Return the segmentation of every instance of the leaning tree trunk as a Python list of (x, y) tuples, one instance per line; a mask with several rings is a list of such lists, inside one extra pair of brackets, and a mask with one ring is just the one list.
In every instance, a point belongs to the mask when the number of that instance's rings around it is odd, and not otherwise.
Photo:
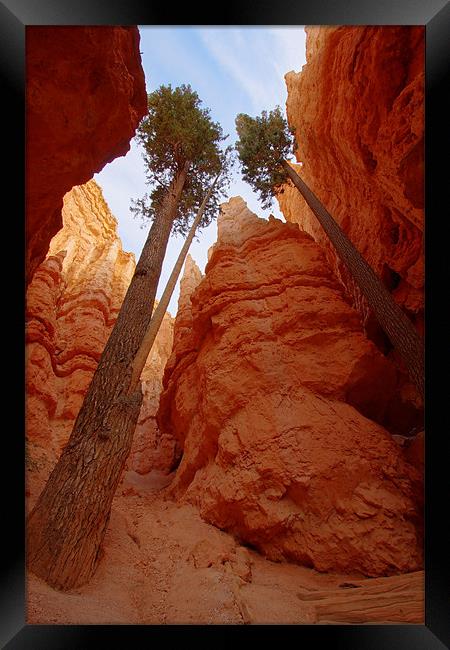
[(389, 292), (370, 266), (357, 250), (327, 210), (287, 161), (283, 161), (282, 165), (291, 180), (302, 195), (324, 229), (340, 258), (345, 264), (367, 300), (381, 326), (389, 338), (394, 347), (400, 354), (411, 378), (418, 390), (423, 401), (424, 393), (424, 371), (423, 342), (414, 326), (394, 300)]
[(133, 363), (132, 376), (130, 384), (132, 391), (138, 383), (147, 359), (157, 335), (168, 306), (178, 278), (188, 251), (204, 212), (207, 203), (212, 193), (220, 175), (219, 173), (207, 193), (198, 211), (175, 264), (164, 291), (158, 304), (154, 311), (149, 325)]
[(175, 177), (151, 228), (114, 327), (108, 340), (76, 420), (69, 440), (28, 518), (27, 527), (27, 562), (30, 569), (55, 588), (66, 590), (85, 584), (94, 573), (101, 553), (101, 546), (109, 520), (112, 501), (129, 452), (142, 401), (141, 385), (131, 387), (132, 365), (149, 323), (161, 269), (173, 221), (185, 182), (188, 169), (187, 162), (182, 171)]

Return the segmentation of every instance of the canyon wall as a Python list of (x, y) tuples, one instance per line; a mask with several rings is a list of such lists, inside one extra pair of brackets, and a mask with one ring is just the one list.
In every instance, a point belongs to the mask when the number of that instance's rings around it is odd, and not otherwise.
[(320, 246), (295, 224), (258, 219), (238, 196), (222, 206), (218, 224), (218, 241), (211, 251), (204, 278), (192, 263), (186, 268), (174, 331), (174, 348), (166, 367), (157, 419), (161, 432), (176, 439), (183, 454), (170, 491), (177, 498), (197, 505), (203, 518), (275, 560), (289, 560), (324, 571), (359, 572), (371, 576), (416, 570), (421, 567), (421, 471), (409, 463), (390, 433), (382, 425), (392, 402), (398, 399), (398, 371), (364, 335), (358, 313), (349, 305)]
[[(67, 440), (89, 384), (119, 311), (125, 294), (135, 269), (134, 255), (123, 251), (117, 231), (117, 223), (104, 200), (99, 186), (92, 180), (82, 186), (76, 186), (65, 196), (62, 214), (64, 227), (51, 241), (47, 258), (37, 269), (28, 289), (26, 307), (26, 412), (28, 441), (44, 449), (55, 460)], [(142, 375), (144, 398), (129, 466), (141, 471), (149, 466), (157, 432), (151, 421), (156, 410), (164, 366), (172, 347), (172, 318), (167, 313)]]
[[(382, 280), (419, 330), (423, 333), (423, 298), (424, 276), (423, 235), (424, 154), (423, 145), (424, 117), (424, 27), (309, 27), (307, 31), (306, 63), (300, 73), (289, 72), (285, 77), (288, 92), (287, 107), (288, 122), (295, 130), (298, 164), (294, 166), (311, 189), (324, 204)], [(321, 245), (336, 275), (343, 283), (354, 305), (361, 315), (367, 333), (385, 353), (390, 351), (390, 344), (376, 322), (365, 300), (340, 261), (317, 220), (295, 188), (287, 185), (277, 199), (287, 221), (297, 223)]]
[(28, 283), (38, 266), (46, 257), (50, 240), (62, 227), (61, 211), (64, 196), (73, 186), (85, 183), (108, 162), (127, 153), (136, 128), (147, 110), (147, 100), (144, 75), (139, 50), (139, 33), (137, 27), (46, 27), (28, 26), (26, 30), (26, 194), (26, 274)]

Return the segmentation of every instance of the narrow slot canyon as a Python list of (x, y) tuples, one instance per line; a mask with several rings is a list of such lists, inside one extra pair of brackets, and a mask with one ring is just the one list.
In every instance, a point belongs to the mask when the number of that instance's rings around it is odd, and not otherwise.
[[(220, 203), (215, 236), (202, 271), (192, 252), (186, 258), (175, 309), (167, 310), (140, 377), (142, 403), (131, 447), (115, 495), (97, 569), (88, 583), (66, 591), (55, 589), (30, 569), (27, 574), (27, 624), (420, 624), (424, 623), (423, 494), (424, 454), (423, 401), (400, 356), (309, 207), (290, 181), (276, 190), (275, 215), (252, 209), (247, 198), (232, 192)], [(66, 445), (136, 269), (136, 255), (124, 249), (115, 217), (97, 175), (110, 161), (125, 155), (147, 110), (147, 93), (155, 86), (141, 59), (143, 32), (136, 27), (28, 27), (27, 32), (27, 222), (26, 357), (26, 511), (31, 513)], [(422, 338), (424, 331), (423, 173), (424, 35), (423, 27), (306, 27), (306, 64), (285, 72), (287, 122), (294, 131), (296, 160), (289, 161), (367, 261)]]

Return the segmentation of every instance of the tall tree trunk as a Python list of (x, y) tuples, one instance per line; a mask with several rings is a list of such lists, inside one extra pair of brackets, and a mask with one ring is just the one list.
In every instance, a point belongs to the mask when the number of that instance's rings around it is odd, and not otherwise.
[(29, 568), (55, 588), (66, 590), (85, 584), (95, 571), (101, 552), (101, 547), (109, 519), (112, 501), (129, 453), (142, 401), (141, 385), (130, 390), (133, 361), (148, 327), (162, 265), (173, 221), (185, 182), (188, 169), (188, 162), (175, 178), (153, 223), (114, 327), (108, 340), (74, 425), (70, 438), (27, 521), (27, 561)]
[(219, 173), (207, 193), (198, 211), (175, 264), (164, 291), (158, 304), (153, 314), (149, 325), (133, 363), (132, 376), (130, 384), (130, 391), (134, 390), (138, 383), (143, 369), (156, 337), (165, 314), (188, 251), (204, 212), (204, 210), (220, 175)]
[(320, 201), (308, 187), (287, 161), (283, 161), (282, 165), (295, 186), (300, 192), (324, 229), (340, 258), (346, 265), (368, 302), (381, 326), (400, 355), (412, 380), (416, 386), (423, 401), (424, 395), (424, 359), (423, 342), (417, 331), (411, 322), (394, 300), (389, 292), (370, 266), (353, 245), (339, 226)]

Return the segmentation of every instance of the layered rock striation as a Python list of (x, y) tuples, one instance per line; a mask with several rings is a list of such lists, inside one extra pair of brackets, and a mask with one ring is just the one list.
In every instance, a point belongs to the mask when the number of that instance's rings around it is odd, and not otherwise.
[(183, 306), (174, 326), (174, 349), (166, 367), (157, 421), (162, 432), (175, 436), (183, 453), (171, 490), (176, 498), (195, 504), (205, 520), (229, 532), (274, 560), (289, 560), (324, 571), (358, 572), (374, 577), (419, 569), (422, 564), (420, 522), (421, 471), (410, 465), (388, 431), (379, 424), (395, 393), (397, 378), (395, 368), (364, 335), (358, 314), (348, 303), (320, 247), (295, 224), (261, 220), (249, 211), (239, 196), (223, 206), (218, 224), (219, 238), (212, 251), (203, 279), (194, 268), (183, 283), (191, 293), (179, 300)]
[[(134, 255), (123, 251), (117, 231), (117, 223), (104, 200), (99, 186), (92, 180), (83, 186), (74, 187), (64, 198), (63, 217), (64, 227), (52, 240), (47, 258), (38, 268), (27, 292), (26, 321), (26, 407), (28, 440), (58, 455), (67, 440), (102, 352), (119, 312), (122, 302), (135, 269)], [(141, 443), (146, 422), (156, 409), (163, 369), (172, 345), (172, 319), (167, 313), (141, 379), (145, 396), (138, 426)], [(140, 452), (129, 461), (138, 468), (145, 462)], [(146, 430), (147, 440), (155, 435)]]
[[(298, 164), (294, 166), (311, 189), (324, 204), (422, 333), (423, 329), (423, 295), (424, 277), (423, 232), (424, 153), (423, 144), (424, 118), (424, 27), (309, 27), (307, 31), (307, 62), (300, 73), (289, 72), (285, 77), (288, 92), (287, 111), (289, 124), (295, 128)], [(382, 350), (389, 353), (390, 345), (375, 320), (364, 298), (336, 254), (324, 231), (294, 186), (286, 186), (278, 201), (287, 220), (298, 224), (322, 246), (336, 275), (342, 282), (363, 320), (366, 331)]]
[(139, 50), (139, 33), (137, 27), (48, 27), (28, 26), (26, 32), (27, 119), (26, 174), (27, 208), (26, 213), (26, 263), (27, 283), (31, 279), (36, 268), (46, 257), (50, 240), (62, 227), (61, 211), (64, 196), (72, 187), (86, 182), (107, 163), (115, 158), (126, 154), (139, 122), (147, 110), (145, 83)]

